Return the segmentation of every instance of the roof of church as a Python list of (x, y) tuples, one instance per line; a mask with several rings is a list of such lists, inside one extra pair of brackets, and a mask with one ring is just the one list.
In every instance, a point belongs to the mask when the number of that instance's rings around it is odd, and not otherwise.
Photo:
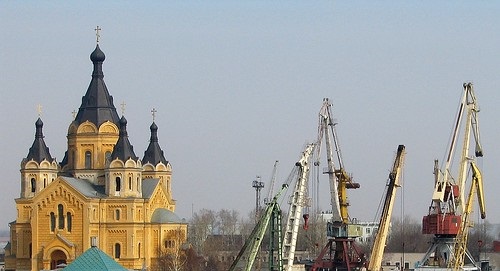
[(62, 177), (61, 175), (61, 178), (86, 197), (91, 198), (102, 198), (106, 197), (105, 190), (103, 185), (96, 185), (92, 183), (88, 180), (69, 177)]
[(175, 213), (167, 209), (163, 208), (157, 208), (153, 213), (151, 218), (151, 222), (154, 223), (160, 223), (164, 224), (165, 223), (174, 223), (178, 224), (183, 222)]
[(150, 142), (148, 147), (144, 154), (142, 161), (143, 164), (150, 163), (154, 165), (156, 165), (161, 162), (166, 165), (167, 165), (168, 162), (164, 156), (164, 153), (160, 146), (158, 142), (158, 137), (157, 133), (158, 129), (158, 126), (153, 122), (150, 127), (151, 133)]
[(44, 141), (43, 131), (42, 133), (43, 123), (42, 121), (39, 117), (35, 123), (36, 129), (35, 138), (33, 143), (29, 150), (27, 157), (26, 156), (25, 161), (28, 161), (33, 160), (39, 163), (43, 161), (44, 160), (46, 160), (50, 162), (54, 161), (54, 159), (50, 154), (49, 149), (46, 145)]
[(147, 199), (151, 197), (154, 190), (157, 186), (159, 182), (159, 179), (144, 179), (142, 183), (142, 194), (143, 198)]
[(128, 270), (122, 266), (105, 253), (96, 247), (91, 247), (82, 254), (66, 267), (62, 270), (66, 271), (93, 270), (102, 271), (106, 270), (111, 271), (117, 271)]
[(119, 138), (117, 142), (114, 147), (113, 151), (111, 155), (111, 160), (115, 160), (117, 158), (121, 160), (122, 161), (127, 161), (129, 158), (134, 160), (137, 161), (138, 159), (133, 150), (133, 147), (130, 142), (128, 138), (128, 133), (126, 129), (127, 121), (123, 115), (119, 122), (120, 125)]
[(74, 120), (78, 125), (86, 121), (89, 121), (93, 123), (98, 127), (103, 123), (109, 120), (118, 126), (119, 121), (119, 117), (114, 106), (112, 97), (109, 93), (103, 79), (104, 75), (102, 69), (102, 64), (105, 59), (105, 54), (100, 49), (98, 44), (90, 56), (90, 58), (94, 67), (91, 81), (86, 93), (82, 98), (82, 102), (78, 112)]
[[(91, 198), (103, 198), (107, 197), (105, 193), (105, 189), (104, 185), (96, 185), (88, 180), (61, 176), (61, 178), (78, 191), (86, 197)], [(152, 195), (159, 182), (159, 179), (144, 179), (142, 182), (142, 198), (149, 199)]]

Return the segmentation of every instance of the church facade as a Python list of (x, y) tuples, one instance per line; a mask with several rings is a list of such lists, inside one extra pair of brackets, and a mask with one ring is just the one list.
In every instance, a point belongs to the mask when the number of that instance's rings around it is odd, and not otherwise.
[(158, 141), (157, 126), (154, 121), (150, 127), (150, 142), (141, 160), (135, 153), (128, 137), (126, 119), (118, 114), (103, 79), (104, 75), (102, 68), (105, 57), (98, 44), (90, 57), (93, 64), (92, 78), (78, 111), (67, 131), (67, 150), (61, 163), (54, 159), (44, 141), (42, 121), (39, 117), (35, 124), (35, 138), (26, 158), (21, 160), (20, 197), (16, 199), (17, 219), (10, 223), (10, 241), (6, 247), (5, 270), (50, 270), (69, 264), (94, 244), (127, 269), (144, 270), (154, 270), (166, 254), (178, 254), (187, 237), (187, 225), (174, 213), (176, 204), (171, 192), (172, 172), (171, 164), (166, 159)]

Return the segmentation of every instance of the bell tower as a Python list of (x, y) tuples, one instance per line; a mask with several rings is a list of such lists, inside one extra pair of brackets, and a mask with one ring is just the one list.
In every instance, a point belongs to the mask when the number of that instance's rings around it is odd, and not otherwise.
[(119, 136), (119, 118), (113, 103), (113, 98), (109, 93), (103, 79), (104, 75), (102, 69), (102, 65), (105, 59), (105, 55), (97, 45), (95, 49), (90, 56), (93, 66), (92, 78), (86, 93), (82, 98), (82, 103), (75, 118), (69, 127), (67, 136), (68, 142), (68, 147), (64, 158), (61, 163), (64, 174), (78, 178), (88, 179), (99, 185), (104, 185), (104, 170), (107, 160), (110, 156), (117, 141)]
[(30, 198), (32, 197), (52, 182), (57, 176), (59, 168), (55, 158), (50, 155), (49, 149), (45, 144), (42, 130), (43, 126), (42, 120), (39, 117), (35, 123), (36, 129), (34, 142), (30, 148), (27, 157), (22, 160), (21, 165), (21, 198)]

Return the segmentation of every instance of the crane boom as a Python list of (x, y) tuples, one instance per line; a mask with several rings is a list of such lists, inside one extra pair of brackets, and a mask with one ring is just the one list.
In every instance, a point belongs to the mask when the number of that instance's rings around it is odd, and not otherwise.
[(472, 170), (472, 180), (469, 192), (462, 217), (462, 223), (459, 232), (455, 241), (454, 251), (453, 258), (449, 265), (455, 270), (460, 270), (460, 267), (464, 265), (464, 258), (467, 251), (467, 247), (468, 233), (471, 226), (470, 216), (472, 212), (474, 195), (477, 192), (477, 196), (482, 220), (486, 218), (486, 213), (485, 208), (483, 186), (481, 173), (479, 169), (474, 162), (470, 163)]
[(400, 186), (399, 181), (400, 177), (400, 173), (403, 167), (405, 151), (405, 145), (399, 145), (397, 151), (396, 157), (393, 166), (389, 175), (389, 179), (387, 185), (387, 190), (381, 215), (378, 230), (376, 234), (370, 260), (368, 267), (368, 271), (377, 271), (381, 270), (381, 264), (389, 229), (396, 193), (396, 188)]
[[(274, 210), (279, 207), (277, 201), (281, 194), (288, 186), (287, 184), (283, 184), (281, 189), (273, 199), (270, 204), (268, 204), (263, 214), (256, 225), (236, 258), (229, 269), (229, 271), (240, 270), (250, 271), (251, 270), (261, 244), (263, 238), (269, 224), (272, 215)], [(244, 264), (244, 269), (236, 269), (240, 264)], [(244, 259), (242, 255), (249, 254), (248, 259)]]
[(309, 175), (309, 162), (315, 146), (314, 144), (308, 144), (305, 149), (300, 160), (295, 164), (298, 168), (298, 175), (293, 192), (284, 235), (283, 246), (283, 254), (284, 270), (292, 270), (299, 226), (302, 210), (302, 209), (306, 202), (306, 192)]

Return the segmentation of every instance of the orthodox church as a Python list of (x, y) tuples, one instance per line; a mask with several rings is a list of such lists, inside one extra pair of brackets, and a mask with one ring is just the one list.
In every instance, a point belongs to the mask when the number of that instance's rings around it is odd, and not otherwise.
[(187, 225), (174, 212), (176, 204), (172, 197), (171, 185), (172, 169), (159, 144), (156, 124), (154, 120), (150, 127), (150, 142), (142, 159), (137, 156), (128, 138), (127, 121), (124, 116), (119, 116), (103, 79), (104, 75), (102, 68), (105, 57), (98, 44), (90, 56), (93, 66), (92, 78), (78, 111), (67, 131), (67, 150), (61, 162), (55, 161), (44, 141), (42, 120), (38, 118), (35, 123), (35, 137), (26, 157), (21, 162), (20, 197), (16, 199), (17, 219), (10, 223), (10, 242), (6, 245), (5, 270), (48, 270), (69, 264), (91, 247), (96, 246), (125, 268), (138, 270), (153, 269), (164, 255), (179, 252), (187, 237)]

